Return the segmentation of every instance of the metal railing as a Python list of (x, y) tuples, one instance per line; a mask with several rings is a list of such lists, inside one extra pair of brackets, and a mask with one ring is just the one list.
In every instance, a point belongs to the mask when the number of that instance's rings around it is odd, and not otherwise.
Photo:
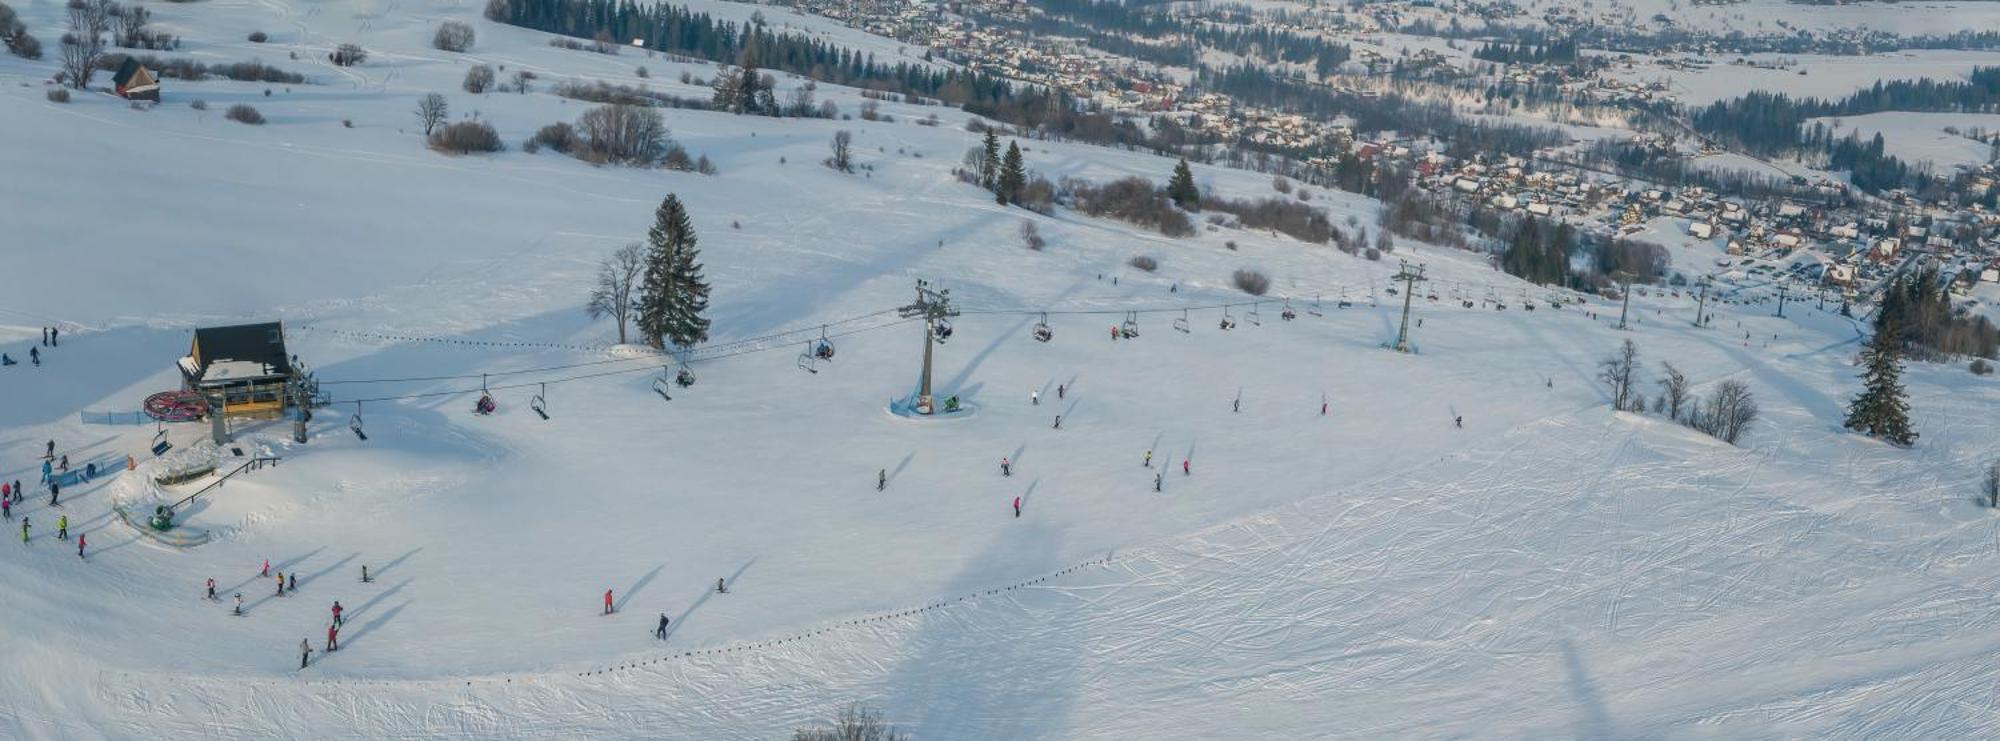
[(211, 490), (220, 487), (229, 479), (237, 475), (248, 471), (261, 469), (266, 464), (275, 465), (283, 460), (278, 457), (257, 457), (245, 462), (199, 490), (169, 506), (169, 510), (176, 511), (182, 506)]

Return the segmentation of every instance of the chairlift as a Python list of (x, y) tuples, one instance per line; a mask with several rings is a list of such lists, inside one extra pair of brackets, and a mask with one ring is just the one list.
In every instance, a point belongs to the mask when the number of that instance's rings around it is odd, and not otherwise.
[(361, 413), (361, 403), (356, 401), (356, 411), (351, 418), (349, 423), (349, 427), (352, 433), (361, 441), (366, 441), (368, 438), (363, 429), (363, 419)]
[(1183, 309), (1183, 317), (1173, 320), (1173, 328), (1178, 331), (1185, 333), (1191, 333), (1187, 309)]
[(546, 402), (545, 398), (546, 388), (546, 383), (541, 383), (539, 392), (532, 397), (530, 404), (531, 409), (543, 420), (546, 421), (551, 418), (546, 411)]
[(1311, 316), (1319, 317), (1323, 316), (1321, 308), (1320, 295), (1316, 293), (1314, 300), (1307, 310)]
[(1223, 314), (1219, 322), (1219, 329), (1227, 331), (1234, 328), (1236, 324), (1232, 316), (1228, 305), (1223, 305)]
[(651, 385), (653, 390), (665, 401), (672, 401), (670, 390), (672, 383), (664, 365), (660, 375), (654, 378)]
[(1261, 326), (1261, 316), (1258, 311), (1259, 303), (1253, 302), (1251, 310), (1247, 313), (1246, 318), (1255, 326)]
[(678, 368), (674, 377), (674, 384), (682, 388), (687, 388), (693, 386), (697, 380), (695, 375), (687, 365), (683, 359)]
[(938, 344), (942, 344), (952, 336), (954, 330), (950, 322), (945, 319), (938, 319), (933, 326), (933, 333)]
[(1045, 343), (1052, 340), (1052, 330), (1047, 322), (1047, 315), (1044, 311), (1033, 329), (1033, 335), (1036, 340)]
[(1128, 311), (1125, 319), (1121, 325), (1120, 330), (1121, 335), (1126, 339), (1137, 338), (1139, 334), (1136, 311)]
[(815, 366), (818, 353), (816, 346), (812, 342), (808, 342), (806, 347), (797, 358), (796, 364), (799, 369), (811, 373), (816, 374), (817, 370)]
[(1427, 299), (1433, 302), (1439, 301), (1439, 295), (1434, 291), (1432, 291), (1427, 294)]
[(1292, 308), (1290, 304), (1290, 299), (1286, 299), (1280, 316), (1283, 321), (1290, 321), (1296, 319), (1296, 313)]
[(832, 361), (836, 351), (835, 346), (827, 335), (825, 325), (822, 325), (821, 337), (816, 344), (810, 345), (812, 355), (819, 360)]
[(481, 394), (474, 407), (475, 413), (482, 415), (489, 415), (497, 410), (497, 404), (493, 398), (488, 387), (486, 374), (482, 374), (482, 385)]
[(167, 434), (162, 421), (159, 425), (150, 447), (152, 454), (157, 457), (172, 449), (172, 444), (167, 438)]
[(1386, 293), (1393, 296), (1398, 295), (1398, 289), (1392, 286), (1385, 288)]

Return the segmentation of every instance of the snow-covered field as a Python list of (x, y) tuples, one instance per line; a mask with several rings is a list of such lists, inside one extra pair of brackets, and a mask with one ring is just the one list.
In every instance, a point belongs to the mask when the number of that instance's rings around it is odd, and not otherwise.
[[(573, 76), (680, 89), (679, 64), (551, 49), (542, 35), (485, 23), (471, 3), (223, 3), (155, 6), (193, 56), (263, 59), (309, 73), (317, 85), (167, 82), (166, 102), (145, 112), (102, 94), (45, 102), (46, 65), (0, 60), (0, 129), (15, 143), (0, 153), (0, 226), (10, 278), (0, 298), (0, 349), (21, 359), (42, 324), (66, 327), (43, 367), (0, 368), (0, 476), (34, 481), (46, 439), (78, 465), (141, 466), (66, 491), (61, 511), (30, 495), (34, 539), (0, 558), (0, 737), (776, 737), (859, 700), (924, 738), (1804, 735), (1979, 737), (2000, 733), (1990, 698), (2000, 677), (1995, 518), (1971, 501), (1977, 466), (1996, 455), (1996, 387), (1955, 367), (1914, 366), (1908, 376), (1921, 445), (1897, 451), (1839, 429), (1858, 334), (1851, 322), (1810, 308), (1724, 305), (1712, 329), (1692, 329), (1689, 297), (1635, 297), (1633, 332), (1615, 331), (1616, 305), (1520, 306), (1545, 296), (1463, 253), (1403, 244), (1435, 280), (1415, 302), (1416, 355), (1389, 353), (1401, 297), (1385, 292), (1395, 266), (1236, 229), (1173, 241), (1113, 222), (1005, 209), (949, 174), (973, 139), (958, 111), (884, 104), (896, 123), (752, 118), (668, 110), (676, 140), (716, 161), (719, 176), (592, 167), (553, 153), (448, 157), (422, 148), (410, 110), (430, 90), (493, 123), (510, 145), (587, 107), (542, 93), (465, 95), (457, 81), (474, 61)], [(185, 551), (161, 547), (116, 520), (113, 502), (148, 503), (152, 428), (81, 424), (79, 411), (132, 411), (148, 393), (173, 387), (192, 326), (277, 319), (336, 399), (297, 446), (282, 424), (239, 430), (240, 444), (285, 458), (207, 495), (186, 517), (215, 540)], [(659, 360), (610, 348), (615, 332), (581, 310), (597, 260), (643, 233), (667, 192), (689, 203), (713, 287), (716, 359), (695, 363), (700, 382), (664, 402), (649, 389)], [(1739, 449), (1609, 406), (1594, 365), (1625, 337), (1705, 385), (1732, 377), (1749, 383), (1766, 411)], [(974, 408), (961, 418), (913, 421), (886, 410), (915, 385), (920, 330), (892, 317), (920, 277), (946, 286), (966, 312), (938, 356), (937, 387)], [(1051, 176), (1166, 178), (1170, 160), (1091, 147), (1025, 141), (1029, 167)], [(297, 641), (321, 642), (333, 600), (348, 608), (342, 650), (297, 671)], [(446, 18), (475, 23), (480, 44), (464, 56), (428, 49), (429, 30)], [(1240, 198), (1270, 192), (1267, 176), (1198, 167), (1203, 184)], [(817, 165), (839, 128), (854, 130), (864, 176)], [(347, 72), (310, 61), (341, 40), (369, 47), (371, 62)], [(808, 375), (793, 360), (825, 323), (839, 356)], [(1266, 271), (1274, 289), (1255, 310), (1228, 282), (1239, 267)], [(1373, 228), (1376, 203), (1318, 191), (1313, 202)], [(51, 538), (58, 513), (91, 540), (87, 561)], [(482, 373), (503, 387), (494, 417), (468, 413)], [(51, 39), (58, 3), (17, 3), (33, 29)], [(1112, 342), (1107, 330), (1127, 310), (1143, 310), (1140, 339)], [(271, 123), (244, 127), (218, 115), (236, 101), (257, 105)], [(256, 573), (265, 559), (301, 587), (282, 599)], [(368, 441), (347, 433), (354, 399), (442, 394), (361, 405)], [(1036, 221), (1051, 243), (1042, 253), (1020, 247), (1019, 223)], [(181, 450), (198, 449), (203, 429), (179, 424), (167, 433)], [(1057, 336), (1042, 345), (1028, 331), (1044, 310)], [(1460, 309), (1454, 298), (1505, 300), (1508, 309)], [(1140, 253), (1160, 260), (1156, 274), (1124, 266)], [(544, 382), (550, 420), (527, 410)], [(675, 625), (664, 642), (649, 634), (662, 613)], [(849, 112), (857, 94), (820, 87)], [(211, 577), (225, 600), (199, 598)], [(1224, 304), (1239, 328), (1216, 329)]]
[(1978, 132), (1990, 136), (2000, 132), (2000, 115), (1984, 114), (1928, 113), (1898, 111), (1849, 117), (1814, 119), (1833, 128), (1835, 137), (1854, 135), (1866, 140), (1878, 134), (1884, 137), (1884, 149), (1890, 155), (1912, 164), (1926, 164), (1936, 171), (1948, 174), (1956, 168), (1984, 164), (1991, 159), (1994, 146), (1971, 137)]

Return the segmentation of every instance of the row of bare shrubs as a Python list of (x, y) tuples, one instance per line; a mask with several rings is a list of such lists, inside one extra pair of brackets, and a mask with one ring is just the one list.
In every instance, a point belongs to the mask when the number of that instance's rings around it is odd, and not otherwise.
[(714, 108), (708, 100), (678, 96), (628, 85), (615, 85), (602, 81), (564, 80), (556, 83), (551, 90), (554, 94), (566, 98), (596, 103), (702, 110), (709, 110)]
[(1223, 212), (1236, 216), (1240, 225), (1246, 228), (1263, 229), (1279, 232), (1304, 242), (1315, 244), (1326, 244), (1339, 233), (1324, 210), (1282, 197), (1273, 197), (1250, 200), (1235, 200), (1211, 194), (1203, 195), (1201, 204), (1204, 209)]
[[(240, 62), (210, 64), (183, 58), (167, 58), (150, 55), (130, 55), (141, 64), (152, 70), (160, 77), (192, 81), (216, 77), (239, 81), (290, 84), (303, 84), (308, 81), (303, 74), (288, 71), (265, 64), (259, 60)], [(99, 70), (114, 71), (123, 64), (128, 55), (114, 53), (100, 56), (94, 66)]]
[(1064, 179), (1062, 189), (1075, 209), (1091, 216), (1108, 216), (1173, 237), (1189, 236), (1195, 233), (1195, 227), (1187, 214), (1174, 205), (1170, 199), (1147, 179), (1133, 176), (1100, 185), (1077, 179)]
[(659, 166), (669, 169), (715, 174), (716, 166), (704, 155), (695, 157), (673, 139), (659, 110), (645, 106), (614, 103), (595, 107), (584, 113), (575, 125), (559, 122), (541, 127), (523, 147), (531, 153), (547, 148), (591, 163), (643, 167)]

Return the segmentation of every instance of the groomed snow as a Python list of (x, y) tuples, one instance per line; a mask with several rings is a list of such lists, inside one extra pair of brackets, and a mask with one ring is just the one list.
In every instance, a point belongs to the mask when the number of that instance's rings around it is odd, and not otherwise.
[[(248, 29), (308, 24), (303, 50), (352, 39), (379, 53), (353, 75), (263, 52), (321, 82), (292, 87), (168, 81), (166, 102), (148, 112), (96, 93), (54, 105), (32, 84), (49, 66), (0, 61), (0, 131), (43, 146), (4, 149), (0, 217), (13, 279), (0, 297), (1, 349), (21, 360), (41, 324), (66, 327), (42, 366), (0, 368), (0, 477), (35, 480), (43, 443), (117, 473), (64, 491), (64, 512), (92, 544), (87, 561), (52, 539), (56, 512), (30, 493), (33, 541), (0, 549), (0, 737), (775, 737), (860, 700), (924, 738), (1804, 735), (1992, 737), (1997, 521), (1971, 500), (1976, 468), (1996, 455), (1995, 386), (1954, 366), (1914, 365), (1908, 375), (1920, 446), (1898, 451), (1840, 430), (1858, 336), (1853, 323), (1806, 306), (1723, 305), (1712, 329), (1692, 329), (1690, 298), (1634, 297), (1634, 331), (1615, 331), (1617, 305), (1520, 306), (1545, 295), (1460, 252), (1406, 244), (1391, 255), (1425, 262), (1441, 300), (1416, 299), (1415, 356), (1379, 349), (1397, 331), (1390, 265), (1235, 229), (1175, 241), (1106, 221), (1001, 208), (949, 175), (973, 137), (952, 110), (885, 104), (897, 122), (776, 120), (668, 110), (676, 139), (719, 165), (719, 176), (590, 167), (553, 153), (447, 157), (421, 148), (409, 109), (430, 90), (491, 121), (511, 144), (586, 107), (547, 96), (456, 92), (471, 59), (568, 75), (676, 87), (681, 64), (562, 51), (449, 3), (154, 6), (196, 54), (246, 58)], [(280, 423), (239, 431), (240, 445), (285, 458), (206, 495), (185, 517), (215, 540), (187, 551), (163, 548), (114, 520), (113, 503), (148, 504), (153, 428), (80, 424), (78, 411), (134, 411), (146, 394), (171, 387), (192, 326), (283, 318), (292, 347), (325, 381), (454, 377), (337, 385), (301, 447)], [(689, 203), (714, 291), (715, 344), (767, 350), (693, 365), (701, 380), (665, 403), (649, 387), (657, 365), (580, 309), (597, 260), (643, 232), (667, 192)], [(1609, 413), (1595, 363), (1626, 337), (1702, 384), (1744, 379), (1766, 411), (1738, 449), (1657, 419)], [(966, 311), (938, 355), (937, 387), (980, 408), (963, 420), (908, 420), (885, 410), (914, 386), (920, 335), (881, 312), (909, 301), (916, 278), (939, 281)], [(1030, 167), (1048, 175), (1164, 177), (1171, 160), (1025, 139)], [(1241, 267), (1273, 277), (1256, 325), (1217, 331), (1220, 310), (1144, 315), (1138, 340), (1107, 337), (1120, 312), (1249, 301), (1228, 280)], [(483, 373), (497, 386), (547, 382), (548, 421), (527, 410), (536, 387), (499, 390), (497, 415), (476, 417), (467, 394), (364, 403), (365, 443), (347, 432), (355, 399), (475, 389)], [(348, 608), (342, 650), (297, 671), (297, 641), (322, 642), (332, 601)], [(428, 50), (429, 29), (451, 17), (475, 23), (481, 43), (470, 56)], [(853, 129), (866, 174), (840, 175), (817, 164), (835, 129)], [(1239, 198), (1271, 192), (1267, 176), (1197, 167), (1204, 184)], [(793, 361), (822, 323), (839, 336), (838, 358), (807, 375)], [(1376, 203), (1315, 190), (1317, 203), (1374, 230)], [(232, 102), (256, 104), (272, 123), (242, 127), (218, 116)], [(282, 599), (256, 571), (266, 558), (301, 587)], [(1039, 223), (1049, 249), (1020, 247), (1020, 222)], [(52, 29), (60, 7), (24, 8), (32, 29)], [(199, 449), (200, 425), (174, 425), (177, 449)], [(1057, 336), (1043, 345), (1028, 330), (1045, 309)], [(1458, 308), (1455, 298), (1505, 300), (1507, 310)], [(1159, 259), (1157, 274), (1124, 267), (1136, 253)], [(649, 635), (660, 613), (675, 619), (667, 641)], [(619, 613), (599, 616), (603, 590), (614, 589)], [(821, 86), (849, 112), (859, 96)], [(199, 598), (212, 576), (224, 601)]]

